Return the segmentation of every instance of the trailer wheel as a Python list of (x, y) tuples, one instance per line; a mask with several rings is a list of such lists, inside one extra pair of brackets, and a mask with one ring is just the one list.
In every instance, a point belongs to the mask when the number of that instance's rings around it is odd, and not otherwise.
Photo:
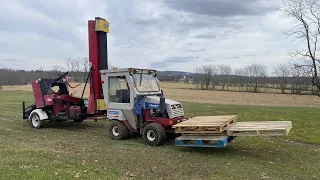
[(30, 117), (31, 122), (30, 122), (32, 127), (35, 128), (39, 129), (40, 128), (42, 127), (43, 122), (40, 118), (39, 114), (37, 112), (33, 112)]
[(84, 118), (83, 117), (79, 117), (72, 120), (75, 121), (73, 122), (79, 123), (84, 121)]
[(109, 128), (109, 134), (112, 139), (121, 140), (128, 138), (130, 134), (129, 130), (123, 122), (117, 121), (113, 121), (110, 127)]
[(154, 146), (160, 145), (166, 138), (166, 132), (164, 128), (161, 124), (155, 123), (151, 123), (147, 125), (146, 125), (143, 130), (143, 140), (148, 144)]

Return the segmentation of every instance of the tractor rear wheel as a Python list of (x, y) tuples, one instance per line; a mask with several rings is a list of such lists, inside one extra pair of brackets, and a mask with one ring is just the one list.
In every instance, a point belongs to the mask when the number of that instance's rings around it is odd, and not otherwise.
[(38, 113), (37, 112), (33, 112), (30, 117), (30, 121), (31, 125), (33, 128), (37, 128), (38, 129), (42, 127), (43, 122), (44, 121), (40, 120), (40, 117)]
[(160, 145), (166, 138), (166, 132), (164, 128), (161, 124), (155, 123), (151, 123), (147, 125), (143, 128), (143, 140), (148, 144), (154, 146)]
[(109, 129), (109, 134), (112, 139), (121, 140), (128, 138), (130, 134), (129, 130), (123, 122), (118, 121), (114, 120), (110, 126)]

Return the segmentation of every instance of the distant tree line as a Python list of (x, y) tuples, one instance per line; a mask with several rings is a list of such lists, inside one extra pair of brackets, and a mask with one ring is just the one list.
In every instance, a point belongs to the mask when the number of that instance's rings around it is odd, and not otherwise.
[(75, 82), (83, 82), (85, 81), (87, 76), (90, 69), (88, 58), (85, 57), (81, 58), (77, 57), (75, 58), (66, 58), (65, 62), (65, 66), (59, 65), (53, 65), (51, 70), (43, 70), (42, 68), (35, 70), (28, 71), (24, 70), (6, 69), (0, 69), (0, 86), (3, 85), (23, 85), (31, 83), (31, 81), (41, 78), (44, 79), (51, 78), (55, 78), (59, 76), (68, 71), (69, 71), (69, 75), (68, 76), (70, 81)]
[[(31, 83), (31, 81), (41, 78), (42, 79), (52, 78), (56, 78), (64, 73), (63, 71), (56, 70), (58, 71), (52, 70), (48, 71), (42, 70), (32, 70), (30, 71), (22, 70), (4, 69), (0, 69), (0, 85), (25, 85)], [(70, 81), (77, 82), (83, 82), (87, 76), (88, 73), (83, 72), (79, 72), (73, 71), (75, 72), (69, 72), (69, 77)]]
[(298, 63), (284, 64), (280, 64), (275, 67), (270, 75), (267, 72), (266, 66), (259, 64), (255, 64), (248, 65), (242, 68), (232, 70), (232, 68), (228, 65), (223, 64), (217, 65), (205, 65), (198, 67), (194, 70), (193, 83), (197, 84), (197, 89), (210, 90), (225, 90), (234, 91), (257, 92), (279, 92), (275, 90), (278, 90), (282, 93), (305, 94), (319, 94), (318, 88), (312, 83), (313, 77), (312, 72), (308, 66), (300, 65)]
[[(254, 64), (248, 65), (242, 68), (232, 69), (231, 66), (225, 64), (211, 65), (205, 65), (195, 68), (194, 72), (183, 75), (169, 75), (169, 73), (162, 72), (158, 77), (161, 81), (172, 81), (177, 82), (183, 80), (196, 84), (198, 89), (209, 90), (245, 91), (246, 92), (274, 92), (300, 94), (319, 94), (319, 90), (317, 88), (312, 82), (314, 79), (311, 66), (307, 66), (307, 61), (301, 61), (288, 64), (278, 64), (273, 70), (271, 74), (268, 74), (266, 66), (259, 64)], [(65, 66), (59, 65), (54, 65), (51, 70), (46, 71), (41, 69), (28, 71), (24, 70), (0, 69), (0, 85), (22, 85), (29, 84), (33, 80), (41, 78), (55, 78), (67, 71), (69, 71), (68, 78), (70, 82), (85, 82), (90, 69), (88, 58), (84, 57), (82, 58), (66, 58), (65, 62)], [(110, 65), (108, 66), (112, 68), (114, 66)]]
[[(29, 71), (25, 70), (17, 70), (6, 68), (8, 69), (0, 69), (0, 87), (1, 89), (1, 85), (23, 85), (30, 84), (32, 81), (40, 78), (45, 79), (51, 78), (56, 78), (64, 73), (68, 71), (69, 72), (68, 76), (68, 80), (71, 82), (85, 82), (87, 77), (90, 70), (90, 67), (89, 62), (87, 57), (75, 57), (73, 58), (69, 57), (65, 59), (65, 64), (64, 66), (60, 64), (54, 65), (52, 66), (51, 70), (44, 70), (41, 68), (37, 70), (33, 70)], [(109, 64), (111, 68), (115, 66), (113, 66)]]

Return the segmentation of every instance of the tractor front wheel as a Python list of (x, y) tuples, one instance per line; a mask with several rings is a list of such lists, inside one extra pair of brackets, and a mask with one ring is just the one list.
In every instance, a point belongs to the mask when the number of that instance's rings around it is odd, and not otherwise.
[(33, 112), (30, 117), (31, 122), (31, 126), (34, 128), (37, 128), (38, 129), (42, 127), (43, 122), (44, 121), (40, 120), (40, 117), (38, 113), (37, 112)]
[(128, 138), (130, 134), (129, 130), (123, 122), (118, 121), (114, 120), (109, 128), (109, 134), (112, 139), (121, 140)]
[(160, 145), (166, 138), (166, 132), (164, 128), (161, 124), (155, 123), (151, 123), (147, 125), (143, 128), (143, 140), (148, 144), (154, 146)]

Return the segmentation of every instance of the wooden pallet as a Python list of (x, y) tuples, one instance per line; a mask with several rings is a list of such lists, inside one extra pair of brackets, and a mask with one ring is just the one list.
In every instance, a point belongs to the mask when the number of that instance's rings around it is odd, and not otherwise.
[(228, 136), (284, 136), (288, 135), (292, 127), (292, 122), (290, 121), (253, 121), (249, 122), (237, 122), (231, 125), (226, 131)]
[(224, 147), (231, 143), (235, 137), (231, 136), (194, 136), (184, 135), (175, 139), (175, 142), (176, 146), (180, 146), (197, 147)]
[(184, 121), (173, 126), (174, 131), (175, 129), (175, 133), (188, 134), (204, 134), (221, 133), (224, 131), (234, 123), (236, 122), (237, 116), (235, 115), (226, 115), (222, 116), (202, 116), (194, 117), (186, 121)]

